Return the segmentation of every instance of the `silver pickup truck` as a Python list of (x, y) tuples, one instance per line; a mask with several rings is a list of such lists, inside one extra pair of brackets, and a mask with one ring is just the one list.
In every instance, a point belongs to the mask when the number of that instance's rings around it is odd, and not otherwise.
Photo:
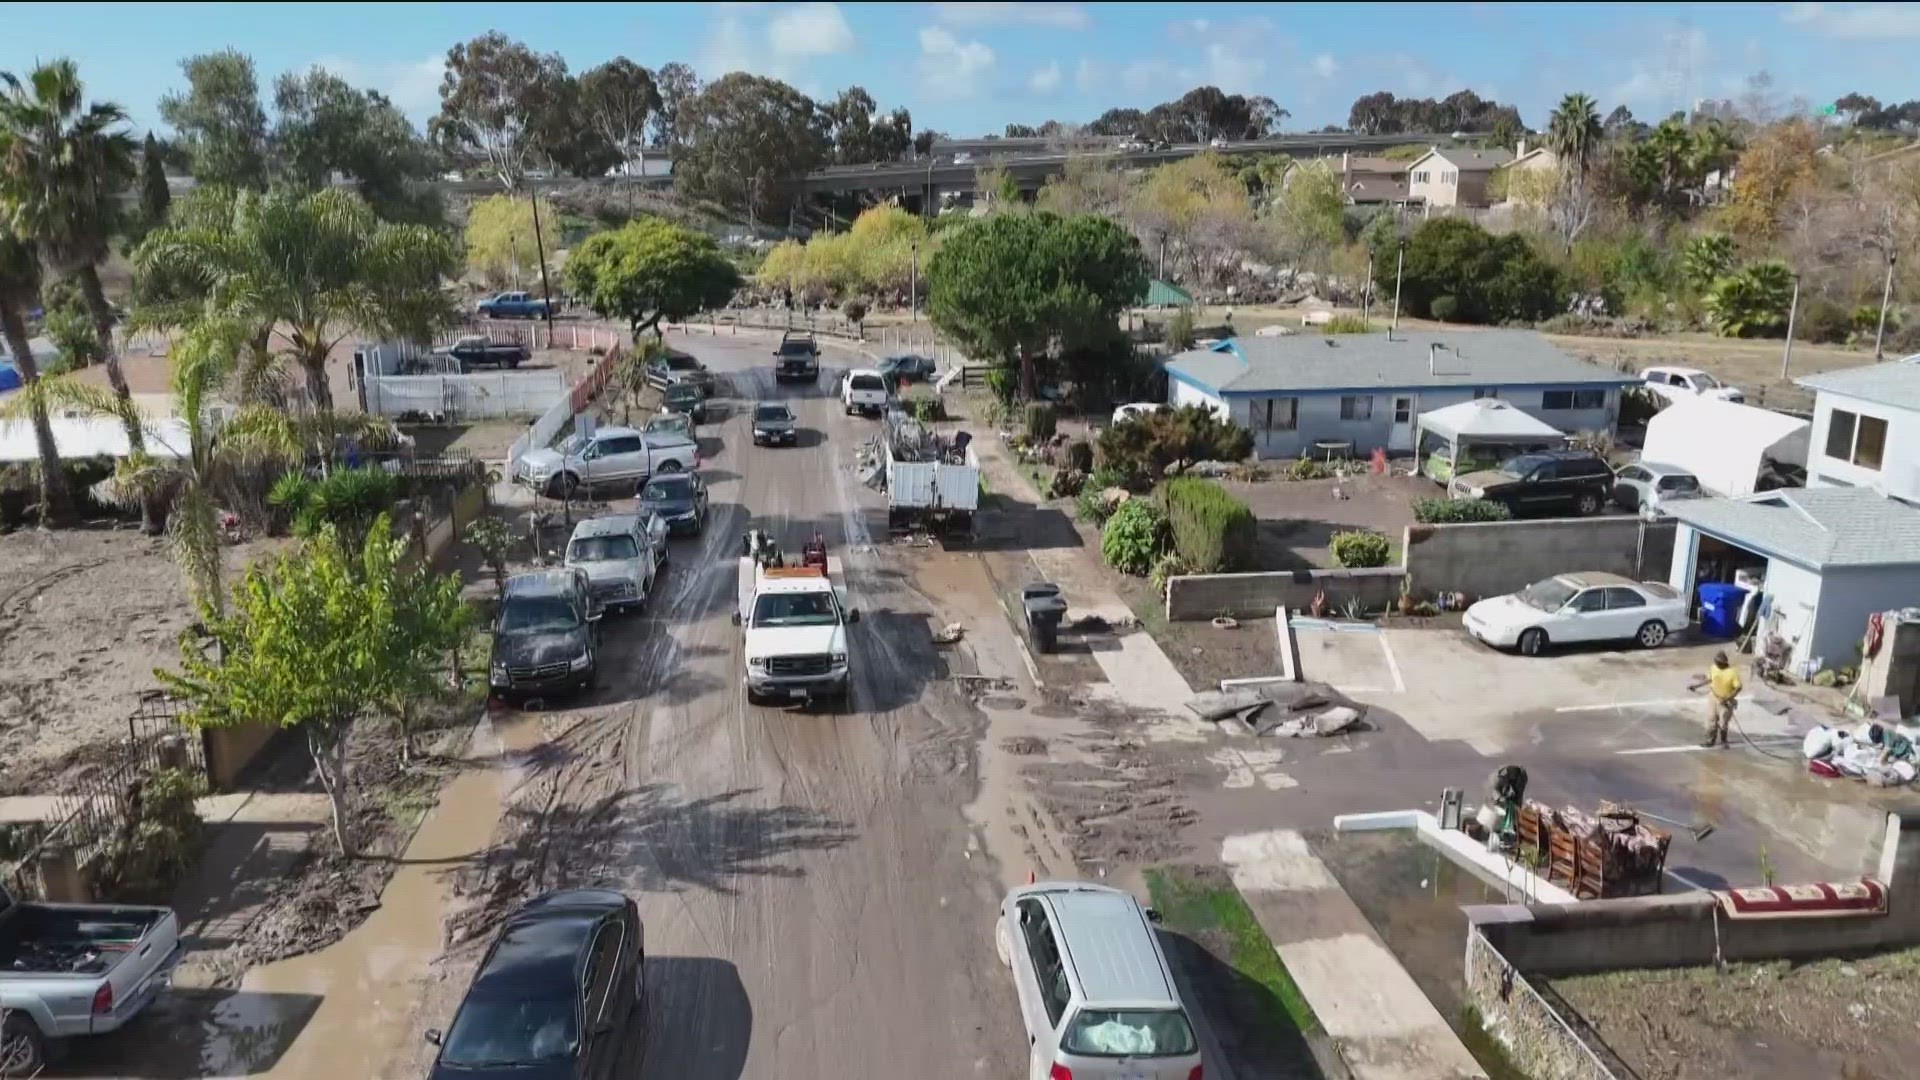
[(55, 1039), (108, 1033), (122, 1027), (168, 986), (181, 952), (177, 917), (169, 908), (138, 906), (44, 904), (16, 901), (0, 886), (0, 1068), (12, 1068), (6, 1075), (33, 1076), (44, 1063), (48, 1044)]

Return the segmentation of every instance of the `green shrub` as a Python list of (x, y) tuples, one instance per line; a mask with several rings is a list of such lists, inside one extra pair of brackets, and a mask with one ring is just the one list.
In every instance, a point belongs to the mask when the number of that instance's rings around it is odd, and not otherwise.
[(1166, 552), (1159, 556), (1154, 562), (1149, 574), (1149, 582), (1156, 591), (1164, 593), (1169, 578), (1194, 572), (1177, 552)]
[(1030, 442), (1037, 446), (1046, 442), (1053, 437), (1057, 429), (1057, 417), (1053, 406), (1045, 403), (1031, 403), (1026, 406), (1025, 415), (1025, 431)]
[(869, 311), (866, 301), (855, 299), (845, 302), (841, 307), (841, 314), (850, 322), (857, 325), (862, 324)]
[(1787, 320), (1792, 290), (1792, 272), (1785, 262), (1772, 260), (1750, 265), (1735, 273), (1716, 280), (1706, 295), (1707, 314), (1715, 333), (1727, 337), (1773, 336), (1783, 331)]
[(1301, 458), (1292, 462), (1285, 470), (1286, 479), (1294, 481), (1317, 480), (1332, 476), (1332, 470), (1321, 461), (1311, 458)]
[(1093, 472), (1093, 462), (1094, 456), (1092, 444), (1084, 439), (1074, 439), (1066, 444), (1064, 464), (1066, 468), (1090, 474)]
[(1411, 502), (1416, 522), (1431, 524), (1501, 521), (1510, 519), (1512, 515), (1507, 505), (1498, 501), (1482, 500), (1458, 500), (1437, 497), (1416, 499)]
[(1165, 332), (1166, 343), (1171, 351), (1178, 352), (1192, 349), (1195, 345), (1195, 320), (1192, 311), (1187, 308), (1180, 308), (1167, 322)]
[(1341, 314), (1334, 316), (1321, 327), (1323, 333), (1330, 335), (1345, 334), (1361, 334), (1373, 332), (1375, 328), (1369, 321), (1359, 315)]
[(1339, 566), (1347, 568), (1371, 568), (1385, 566), (1390, 555), (1390, 544), (1386, 538), (1376, 533), (1361, 531), (1348, 531), (1335, 534), (1330, 541), (1330, 552)]
[(1429, 303), (1429, 311), (1432, 318), (1439, 321), (1447, 322), (1458, 321), (1460, 310), (1460, 302), (1456, 296), (1449, 294), (1436, 297)]
[(1078, 519), (1097, 525), (1103, 525), (1109, 516), (1108, 506), (1103, 496), (1104, 488), (1096, 485), (1091, 478), (1083, 485), (1075, 500), (1075, 512)]
[(1204, 460), (1239, 461), (1252, 454), (1252, 434), (1202, 406), (1183, 406), (1142, 416), (1135, 422), (1110, 426), (1102, 431), (1097, 441), (1097, 460), (1101, 466), (1120, 472), (1137, 483), (1142, 480), (1150, 482), (1164, 475), (1169, 464)]
[(1003, 410), (1009, 411), (1019, 388), (1018, 373), (1011, 368), (1004, 366), (994, 366), (986, 372), (985, 383), (993, 397)]
[(944, 402), (940, 397), (929, 395), (915, 395), (907, 398), (905, 402), (905, 410), (914, 419), (923, 423), (937, 422), (947, 419)]
[(1835, 344), (1844, 343), (1854, 331), (1853, 313), (1843, 306), (1831, 300), (1817, 299), (1803, 306), (1796, 322), (1795, 335), (1797, 340), (1818, 343)]
[(1130, 499), (1119, 506), (1103, 527), (1101, 549), (1104, 562), (1122, 572), (1137, 576), (1146, 575), (1166, 545), (1167, 525), (1162, 512), (1150, 500)]
[(317, 480), (295, 473), (284, 476), (274, 484), (268, 498), (269, 504), (289, 516), (294, 535), (304, 538), (317, 536), (325, 525), (332, 524), (340, 534), (342, 543), (357, 549), (378, 516), (390, 510), (398, 495), (398, 479), (379, 468), (337, 470)]
[(1197, 477), (1183, 477), (1168, 481), (1159, 492), (1168, 521), (1173, 545), (1184, 564), (1197, 573), (1216, 573), (1243, 566), (1250, 561), (1257, 543), (1258, 524), (1250, 509), (1215, 481)]

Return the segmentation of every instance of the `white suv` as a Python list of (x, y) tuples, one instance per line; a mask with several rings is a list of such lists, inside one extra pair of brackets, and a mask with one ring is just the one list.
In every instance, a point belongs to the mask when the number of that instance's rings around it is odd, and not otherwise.
[(607, 515), (579, 522), (567, 546), (565, 565), (585, 571), (589, 581), (589, 593), (595, 607), (600, 610), (637, 609), (645, 604), (653, 591), (659, 565), (665, 560), (667, 525), (656, 515)]

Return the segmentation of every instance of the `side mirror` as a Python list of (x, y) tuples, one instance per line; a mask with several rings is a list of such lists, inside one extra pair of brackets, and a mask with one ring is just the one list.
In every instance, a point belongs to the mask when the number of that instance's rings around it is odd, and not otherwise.
[(740, 626), (742, 622), (742, 618), (739, 612), (733, 612), (730, 617), (731, 621), (734, 626)]
[(1163, 915), (1155, 908), (1151, 907), (1147, 907), (1144, 912), (1150, 922), (1157, 925), (1163, 922)]
[(588, 623), (599, 623), (604, 617), (604, 610), (590, 612), (587, 617)]
[(426, 1042), (437, 1047), (442, 1045), (443, 1041), (443, 1033), (438, 1029), (428, 1029), (424, 1034), (424, 1038)]
[(847, 621), (850, 623), (858, 623), (861, 618), (861, 614), (860, 610), (856, 608), (851, 608), (847, 614)]

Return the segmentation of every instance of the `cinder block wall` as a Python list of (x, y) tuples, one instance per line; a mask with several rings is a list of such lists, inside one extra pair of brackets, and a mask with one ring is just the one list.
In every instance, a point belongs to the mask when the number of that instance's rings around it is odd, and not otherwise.
[(1645, 522), (1634, 516), (1409, 526), (1403, 544), (1405, 572), (1412, 577), (1412, 592), (1423, 598), (1441, 592), (1462, 592), (1475, 599), (1508, 593), (1555, 574), (1584, 570), (1616, 573), (1639, 580), (1666, 580), (1677, 526), (1671, 521)]
[(1271, 617), (1275, 608), (1284, 606), (1296, 613), (1309, 612), (1313, 598), (1324, 591), (1329, 613), (1337, 613), (1347, 600), (1356, 597), (1362, 606), (1375, 614), (1397, 601), (1405, 572), (1396, 567), (1176, 576), (1168, 579), (1166, 609), (1169, 620), (1208, 619), (1223, 615), (1239, 618)]

